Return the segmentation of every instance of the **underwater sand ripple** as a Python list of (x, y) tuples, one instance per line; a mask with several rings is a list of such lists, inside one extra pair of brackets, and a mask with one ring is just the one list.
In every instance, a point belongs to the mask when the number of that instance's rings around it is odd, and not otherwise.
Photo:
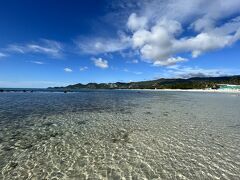
[[(27, 115), (22, 114), (22, 122), (2, 123), (0, 137), (1, 179), (30, 179), (34, 178), (51, 179), (169, 179), (240, 179), (240, 150), (239, 146), (240, 138), (240, 132), (233, 126), (239, 123), (240, 113), (236, 107), (240, 105), (240, 100), (227, 95), (201, 94), (182, 93), (170, 92), (145, 92), (141, 95), (130, 92), (126, 92), (129, 97), (124, 103), (119, 100), (119, 94), (101, 94), (101, 98), (96, 94), (92, 94), (83, 101), (78, 99), (77, 102), (71, 102), (78, 95), (69, 95), (70, 103), (65, 98), (66, 107), (61, 107), (63, 113), (35, 113)], [(88, 99), (92, 99), (97, 96), (96, 106), (87, 105)], [(53, 98), (57, 109), (64, 104)], [(114, 103), (109, 109), (108, 103)], [(48, 96), (48, 102), (52, 103)]]

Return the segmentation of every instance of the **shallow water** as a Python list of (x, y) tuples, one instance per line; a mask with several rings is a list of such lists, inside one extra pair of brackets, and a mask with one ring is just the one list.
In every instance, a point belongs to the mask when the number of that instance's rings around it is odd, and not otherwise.
[(190, 92), (111, 91), (86, 91), (75, 93), (0, 93), (0, 179), (240, 179), (240, 97), (233, 94), (222, 94)]

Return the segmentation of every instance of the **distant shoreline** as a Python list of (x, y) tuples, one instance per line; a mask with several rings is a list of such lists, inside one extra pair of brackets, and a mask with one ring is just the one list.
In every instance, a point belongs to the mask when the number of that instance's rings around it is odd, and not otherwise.
[(213, 89), (118, 89), (121, 90), (130, 90), (145, 91), (166, 91), (181, 92), (204, 92), (219, 93), (239, 93), (240, 95), (240, 90), (223, 90), (215, 89), (217, 90)]
[(92, 91), (102, 91), (106, 90), (113, 91), (111, 90), (122, 91), (151, 91), (155, 92), (158, 91), (165, 92), (163, 91), (170, 92), (199, 92), (218, 93), (239, 93), (240, 95), (240, 90), (230, 90), (212, 89), (120, 89), (122, 88), (116, 89), (85, 89), (87, 88), (79, 89), (58, 89), (56, 90), (52, 89), (52, 90), (41, 88), (43, 89), (23, 89), (25, 88), (17, 89), (12, 88), (8, 89), (6, 87), (3, 91), (3, 89), (0, 89), (0, 93), (12, 93), (16, 92), (27, 93), (39, 92), (43, 92), (56, 93), (54, 92), (63, 93), (79, 92), (91, 90)]

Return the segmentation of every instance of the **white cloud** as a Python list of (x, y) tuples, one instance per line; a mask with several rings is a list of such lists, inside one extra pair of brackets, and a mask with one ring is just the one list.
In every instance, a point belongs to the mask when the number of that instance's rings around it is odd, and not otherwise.
[(176, 57), (171, 57), (169, 58), (164, 61), (156, 61), (152, 64), (155, 66), (169, 66), (177, 64), (176, 63), (188, 61), (187, 60), (186, 58), (178, 57), (174, 58)]
[(134, 64), (138, 64), (136, 63), (140, 62), (136, 59), (132, 60), (133, 65)]
[(163, 0), (165, 1), (159, 0), (145, 0), (147, 1), (142, 1), (140, 6), (138, 5), (139, 8), (138, 11), (141, 16), (147, 17), (153, 22), (155, 22), (162, 18), (174, 20), (186, 24), (186, 23), (191, 24), (199, 20), (204, 19), (205, 23), (204, 27), (210, 27), (207, 25), (212, 24), (215, 26), (215, 23), (218, 21), (230, 17), (240, 12), (240, 5), (239, 0), (210, 0), (212, 1), (206, 0)]
[(12, 44), (8, 46), (7, 51), (15, 52), (23, 54), (27, 53), (26, 52), (26, 47), (25, 47), (22, 45), (20, 45)]
[(64, 71), (67, 72), (72, 72), (74, 71), (70, 68), (64, 68)]
[(146, 17), (139, 17), (134, 13), (132, 13), (129, 18), (127, 24), (128, 28), (133, 31), (144, 28), (147, 26), (147, 22), (148, 22)]
[(140, 62), (136, 59), (132, 59), (134, 60), (125, 61), (130, 64), (136, 64)]
[[(139, 51), (144, 61), (152, 63), (156, 65), (172, 65), (176, 63), (185, 61), (187, 60), (181, 57), (175, 57), (179, 54), (184, 53), (191, 53), (193, 58), (195, 58), (204, 53), (215, 50), (224, 48), (230, 46), (234, 43), (239, 40), (240, 36), (240, 18), (235, 18), (219, 26), (209, 25), (210, 22), (201, 24), (208, 27), (202, 29), (205, 29), (199, 32), (195, 29), (196, 36), (184, 36), (182, 32), (187, 31), (182, 27), (181, 22), (171, 19), (167, 19), (166, 17), (157, 19), (150, 28), (145, 28), (139, 27), (139, 29), (135, 29), (131, 35), (132, 47)], [(131, 17), (130, 15), (129, 19), (130, 21)], [(137, 14), (132, 14), (135, 16)], [(128, 21), (127, 25), (130, 23)]]
[(122, 34), (120, 38), (112, 39), (114, 38), (94, 38), (92, 39), (80, 38), (77, 40), (75, 42), (79, 49), (81, 53), (92, 54), (110, 53), (118, 51), (120, 51), (127, 48), (129, 45), (129, 40), (124, 36)]
[(105, 69), (109, 67), (108, 65), (108, 61), (101, 58), (92, 58), (93, 62), (94, 62), (95, 66), (100, 68)]
[[(76, 42), (81, 52), (92, 54), (96, 54), (118, 52), (124, 57), (127, 55), (122, 51), (127, 50), (133, 53), (133, 58), (140, 55), (142, 60), (153, 64), (167, 66), (186, 61), (182, 54), (187, 56), (191, 54), (192, 58), (196, 58), (202, 54), (219, 49), (225, 48), (230, 46), (240, 39), (240, 5), (239, 0), (194, 0), (194, 2), (191, 0), (145, 0), (141, 1), (135, 0), (123, 0), (110, 5), (115, 9), (120, 9), (120, 11), (109, 14), (114, 17), (111, 21), (116, 21), (119, 25), (119, 31), (125, 31), (125, 34), (121, 32), (118, 38), (92, 38), (87, 39), (81, 38)], [(124, 18), (126, 27), (120, 28), (122, 20)]]
[(176, 40), (174, 47), (177, 52), (191, 52), (193, 57), (197, 57), (201, 54), (207, 52), (223, 48), (231, 45), (235, 42), (234, 37), (236, 36), (225, 34), (226, 35), (214, 34), (213, 32), (209, 32), (207, 33), (201, 33), (194, 37), (188, 38), (189, 39), (184, 39)]
[[(125, 37), (135, 51), (140, 53), (140, 55), (144, 61), (157, 65), (171, 65), (175, 63), (182, 62), (179, 57), (183, 54), (186, 55), (191, 54), (193, 58), (195, 58), (205, 53), (219, 49), (225, 48), (230, 46), (240, 39), (240, 5), (239, 0), (193, 0), (144, 0), (140, 1), (136, 0), (122, 0), (110, 5), (115, 9), (120, 9), (121, 12), (112, 13), (109, 15), (113, 16), (112, 21), (120, 22), (119, 29), (121, 25), (122, 19), (125, 19), (128, 37)], [(128, 46), (120, 48), (115, 48), (110, 52), (115, 52), (124, 48), (128, 48)], [(125, 18), (127, 14), (128, 19)]]
[(178, 22), (174, 21), (168, 21), (164, 19), (164, 20), (160, 21), (149, 30), (143, 29), (138, 30), (132, 34), (132, 42), (133, 48), (138, 49), (139, 49), (140, 52), (145, 61), (153, 63), (160, 65), (168, 65), (181, 61), (183, 61), (183, 58), (177, 57), (171, 57), (176, 53), (177, 49), (174, 49), (174, 35), (177, 35), (182, 30), (181, 26)]
[(42, 65), (45, 64), (44, 62), (40, 61), (28, 61), (34, 64)]
[(89, 68), (86, 66), (82, 67), (81, 66), (79, 70), (81, 71), (85, 71)]
[(9, 45), (7, 49), (5, 50), (9, 51), (23, 54), (30, 53), (36, 53), (45, 54), (51, 57), (56, 58), (61, 58), (63, 55), (63, 48), (62, 44), (56, 41), (44, 39), (43, 38), (40, 42), (36, 43), (30, 43), (22, 45), (16, 44)]
[(191, 67), (175, 65), (176, 66), (169, 66), (166, 73), (169, 77), (178, 78), (183, 78), (200, 77), (217, 77), (222, 76), (233, 75), (238, 73), (240, 73), (235, 70), (231, 69), (232, 70), (226, 69), (220, 69), (222, 68), (216, 69), (206, 69), (198, 67)]
[(1, 58), (8, 56), (4, 53), (0, 52), (0, 58)]
[[(240, 9), (240, 5), (239, 0), (227, 0), (229, 1), (221, 0), (213, 0), (210, 2), (206, 0), (203, 1), (203, 2), (205, 6), (205, 9), (201, 8), (201, 5), (200, 8), (203, 9), (203, 13), (204, 12), (197, 20), (192, 23), (193, 28), (197, 31), (199, 32), (206, 31), (213, 29), (217, 25), (218, 21), (236, 15), (234, 14), (239, 14)], [(200, 11), (200, 10), (201, 9), (197, 10)]]

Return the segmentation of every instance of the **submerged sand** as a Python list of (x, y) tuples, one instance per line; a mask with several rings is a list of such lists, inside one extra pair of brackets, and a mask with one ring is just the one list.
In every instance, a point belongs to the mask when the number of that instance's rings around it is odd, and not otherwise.
[(240, 179), (240, 172), (240, 119), (239, 107), (240, 103), (240, 97), (227, 94), (197, 93), (185, 92), (167, 92), (108, 91), (104, 92), (90, 92), (66, 94), (37, 93), (32, 95), (16, 94), (0, 95), (0, 114), (1, 118), (0, 135), (0, 179), (107, 179)]

